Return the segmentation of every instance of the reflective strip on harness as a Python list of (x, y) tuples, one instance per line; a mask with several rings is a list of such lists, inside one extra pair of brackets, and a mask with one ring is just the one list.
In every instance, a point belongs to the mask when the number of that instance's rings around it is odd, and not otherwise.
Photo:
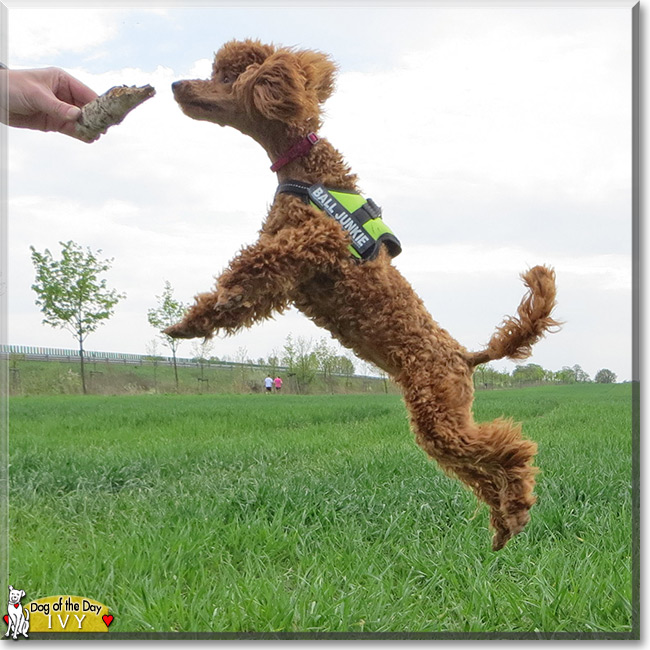
[[(352, 212), (348, 211), (338, 199), (331, 193), (326, 190), (324, 186), (320, 184), (316, 184), (309, 188), (309, 195), (311, 199), (316, 205), (330, 216), (339, 222), (340, 226), (349, 234), (353, 254), (355, 253), (362, 258), (375, 243), (358, 219), (353, 216), (356, 209), (351, 208)], [(361, 199), (362, 203), (366, 203), (359, 195), (350, 195), (354, 198)]]
[(337, 221), (348, 234), (351, 241), (349, 248), (352, 255), (356, 258), (366, 260), (376, 258), (381, 242), (386, 245), (390, 255), (394, 257), (401, 252), (401, 246), (398, 240), (381, 218), (381, 209), (372, 202), (363, 198), (359, 194), (326, 189), (323, 184), (316, 184), (309, 187), (307, 192), (311, 200), (315, 205)]

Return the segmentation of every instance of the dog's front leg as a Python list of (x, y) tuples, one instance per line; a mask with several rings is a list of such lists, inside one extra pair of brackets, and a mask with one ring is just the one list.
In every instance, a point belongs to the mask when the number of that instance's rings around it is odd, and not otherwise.
[(306, 232), (302, 229), (285, 229), (273, 236), (263, 235), (255, 244), (243, 249), (216, 281), (216, 289), (212, 292), (198, 295), (182, 321), (166, 329), (164, 333), (175, 338), (210, 337), (217, 330), (222, 330), (229, 334), (267, 318), (274, 312), (282, 312), (287, 306), (293, 289), (310, 270), (339, 262), (347, 257), (346, 244), (339, 231), (334, 230), (334, 237), (326, 226)]

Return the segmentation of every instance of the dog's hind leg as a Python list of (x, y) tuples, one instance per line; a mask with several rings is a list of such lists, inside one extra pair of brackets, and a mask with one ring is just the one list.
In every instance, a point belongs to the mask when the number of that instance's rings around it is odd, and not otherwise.
[(457, 477), (473, 490), (476, 496), (490, 507), (490, 522), (494, 529), (493, 550), (500, 550), (511, 537), (521, 532), (529, 520), (529, 510), (536, 501), (533, 491), (537, 469), (531, 465), (537, 448), (534, 442), (522, 438), (520, 427), (507, 420), (498, 420), (477, 425), (473, 420), (470, 409), (472, 389), (466, 383), (463, 390), (458, 389), (464, 382), (457, 375), (457, 384), (438, 382), (405, 391), (405, 401), (410, 413), (417, 442), (431, 458), (437, 461), (447, 474)]
[(530, 519), (529, 511), (536, 501), (533, 491), (538, 470), (531, 464), (538, 448), (533, 441), (522, 438), (520, 426), (508, 420), (497, 419), (491, 422), (474, 425), (473, 430), (470, 456), (459, 463), (454, 461), (445, 468), (457, 476), (472, 488), (477, 497), (490, 506), (490, 522), (495, 531), (493, 542), (493, 550), (498, 550), (504, 547), (509, 539), (523, 530)]

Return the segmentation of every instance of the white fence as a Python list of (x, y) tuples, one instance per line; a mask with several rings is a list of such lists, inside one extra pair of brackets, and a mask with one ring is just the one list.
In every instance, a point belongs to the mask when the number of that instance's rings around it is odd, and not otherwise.
[[(16, 359), (48, 361), (79, 362), (79, 350), (12, 345), (0, 345), (0, 358), (7, 359)], [(135, 365), (147, 365), (155, 363), (168, 364), (173, 364), (173, 358), (169, 357), (108, 352), (84, 351), (84, 357), (87, 362), (100, 362), (110, 364)], [(267, 366), (252, 364), (245, 364), (222, 361), (202, 362), (212, 367), (222, 367), (227, 368), (244, 365), (253, 368), (266, 368)], [(200, 365), (199, 361), (195, 358), (181, 358), (177, 357), (176, 362), (178, 367), (196, 367)], [(277, 370), (287, 370), (283, 366)]]

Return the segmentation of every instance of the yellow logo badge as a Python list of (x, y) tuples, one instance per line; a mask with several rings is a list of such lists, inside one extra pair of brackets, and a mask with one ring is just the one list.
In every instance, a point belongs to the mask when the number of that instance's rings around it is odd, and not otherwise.
[(84, 597), (65, 595), (47, 597), (32, 601), (23, 606), (29, 613), (29, 632), (65, 632), (72, 633), (107, 632), (113, 620), (113, 616), (109, 614), (108, 607), (94, 600)]

